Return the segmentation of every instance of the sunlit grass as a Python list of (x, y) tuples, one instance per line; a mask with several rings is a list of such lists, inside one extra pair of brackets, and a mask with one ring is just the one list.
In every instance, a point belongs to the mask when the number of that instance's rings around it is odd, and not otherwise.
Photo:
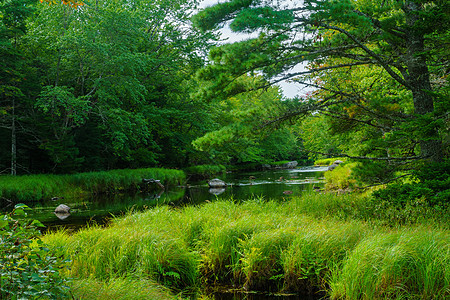
[(15, 176), (0, 176), (0, 197), (15, 202), (25, 202), (45, 200), (54, 197), (77, 197), (88, 194), (114, 193), (126, 190), (131, 191), (135, 191), (139, 190), (142, 184), (142, 179), (156, 179), (165, 184), (177, 184), (182, 183), (185, 179), (185, 173), (179, 170), (150, 168), (146, 169), (132, 169), (82, 173), (70, 175), (37, 175)]
[(431, 230), (423, 228), (416, 228), (375, 235), (361, 241), (342, 263), (342, 268), (336, 269), (330, 282), (332, 299), (447, 299), (450, 295), (450, 237), (448, 233), (437, 230)]
[(71, 285), (72, 292), (75, 299), (86, 300), (102, 300), (106, 299), (123, 300), (139, 300), (143, 299), (154, 300), (160, 300), (179, 299), (179, 298), (171, 294), (169, 290), (150, 280), (138, 278), (126, 278), (115, 278), (108, 281), (102, 281), (91, 278), (89, 279), (74, 280)]
[[(260, 198), (240, 203), (230, 200), (180, 208), (156, 207), (145, 212), (131, 213), (122, 218), (115, 219), (108, 228), (95, 227), (84, 229), (70, 237), (67, 233), (53, 233), (46, 236), (46, 241), (53, 245), (63, 247), (73, 261), (70, 275), (78, 280), (93, 279), (104, 284), (122, 278), (144, 278), (178, 290), (192, 290), (206, 284), (232, 284), (243, 288), (276, 292), (281, 291), (292, 291), (313, 294), (319, 291), (326, 291), (336, 299), (400, 299), (407, 298), (444, 299), (449, 290), (449, 230), (438, 219), (429, 222), (427, 226), (391, 224), (374, 219), (369, 202), (363, 198), (347, 195), (316, 194), (312, 192), (289, 202), (266, 201)], [(430, 294), (432, 290), (436, 291), (434, 298)]]

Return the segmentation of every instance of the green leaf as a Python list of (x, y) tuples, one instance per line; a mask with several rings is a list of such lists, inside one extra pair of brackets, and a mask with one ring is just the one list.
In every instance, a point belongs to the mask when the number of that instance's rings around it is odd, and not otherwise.
[(0, 219), (0, 229), (5, 227), (8, 226), (9, 222), (8, 221), (4, 219)]
[(30, 224), (37, 227), (46, 227), (46, 226), (42, 224), (39, 220), (35, 220)]
[(15, 205), (15, 209), (21, 208), (22, 209), (29, 209), (29, 208), (26, 204), (20, 203)]
[(26, 216), (26, 214), (24, 210), (20, 208), (19, 209), (15, 209), (14, 211), (14, 215), (19, 216)]

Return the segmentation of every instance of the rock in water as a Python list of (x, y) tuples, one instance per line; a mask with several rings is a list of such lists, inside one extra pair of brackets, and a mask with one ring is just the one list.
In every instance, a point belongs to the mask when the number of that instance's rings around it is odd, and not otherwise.
[(223, 181), (219, 179), (215, 178), (217, 179), (213, 179), (208, 182), (209, 187), (212, 188), (222, 188), (227, 186), (227, 184)]
[(57, 208), (56, 206), (55, 213), (60, 214), (69, 214), (70, 212), (71, 207), (70, 209), (70, 207), (64, 204), (60, 204)]

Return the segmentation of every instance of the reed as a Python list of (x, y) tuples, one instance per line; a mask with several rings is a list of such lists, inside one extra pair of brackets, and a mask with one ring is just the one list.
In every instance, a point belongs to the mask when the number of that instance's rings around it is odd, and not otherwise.
[(140, 169), (114, 170), (110, 171), (81, 173), (72, 175), (37, 175), (15, 176), (0, 176), (0, 199), (4, 198), (14, 202), (23, 202), (38, 201), (55, 197), (64, 197), (68, 198), (79, 197), (88, 194), (114, 193), (126, 190), (131, 191), (138, 191), (142, 186), (142, 179), (156, 179), (167, 185), (174, 184), (179, 184), (185, 181), (185, 173), (179, 170), (150, 168), (146, 169)]
[(126, 278), (117, 278), (106, 281), (100, 281), (92, 278), (88, 279), (74, 280), (71, 284), (71, 288), (74, 299), (87, 300), (102, 300), (106, 299), (125, 300), (139, 300), (143, 299), (154, 300), (161, 300), (180, 299), (172, 294), (169, 290), (151, 280), (136, 278)]
[(65, 249), (67, 256), (71, 256), (73, 261), (70, 275), (79, 280), (95, 280), (104, 284), (122, 278), (140, 278), (180, 290), (197, 288), (203, 284), (233, 284), (248, 289), (308, 293), (327, 292), (335, 299), (428, 299), (444, 299), (449, 292), (449, 231), (439, 224), (420, 227), (406, 226), (385, 226), (381, 223), (363, 220), (368, 216), (361, 216), (367, 200), (347, 196), (323, 195), (311, 193), (290, 202), (279, 203), (258, 198), (246, 202), (228, 201), (217, 201), (199, 206), (176, 208), (161, 206), (115, 219), (108, 228), (93, 227), (85, 229), (71, 236), (63, 232), (49, 234), (45, 238), (48, 243)]
[(342, 268), (336, 269), (330, 281), (332, 299), (447, 299), (450, 295), (450, 236), (448, 232), (431, 230), (424, 228), (408, 229), (397, 232), (377, 234), (361, 242), (357, 246), (342, 263)]

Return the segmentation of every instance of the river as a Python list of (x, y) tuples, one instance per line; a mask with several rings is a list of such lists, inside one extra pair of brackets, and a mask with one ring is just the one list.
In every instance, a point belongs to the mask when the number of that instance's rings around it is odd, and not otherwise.
[[(237, 201), (243, 201), (255, 197), (280, 201), (287, 201), (292, 197), (299, 196), (304, 192), (315, 187), (323, 187), (323, 175), (327, 167), (304, 167), (286, 170), (280, 169), (263, 171), (239, 172), (228, 173), (218, 177), (229, 185), (223, 190), (210, 190), (206, 181), (190, 182), (184, 186), (174, 186), (161, 190), (156, 187), (153, 193), (124, 194), (104, 195), (81, 199), (64, 199), (50, 200), (38, 203), (25, 203), (33, 209), (28, 213), (30, 218), (38, 219), (46, 226), (46, 230), (61, 228), (72, 231), (91, 224), (105, 225), (113, 216), (120, 216), (129, 211), (139, 211), (158, 205), (170, 205), (175, 206), (198, 205), (205, 202), (221, 199), (233, 199)], [(308, 296), (292, 295), (272, 295), (248, 293), (229, 290), (221, 292), (215, 292), (209, 295), (209, 299), (222, 300), (288, 300), (315, 299)], [(53, 211), (60, 204), (65, 204), (71, 207), (71, 214), (58, 217)], [(12, 210), (10, 207), (2, 210)]]
[[(25, 203), (33, 209), (29, 213), (29, 217), (40, 220), (49, 230), (58, 227), (63, 227), (69, 230), (75, 230), (88, 224), (94, 224), (105, 225), (112, 217), (122, 215), (131, 210), (137, 211), (164, 204), (176, 206), (195, 205), (219, 199), (233, 199), (240, 201), (255, 197), (261, 197), (265, 199), (272, 199), (283, 201), (295, 196), (301, 195), (305, 190), (323, 186), (323, 174), (327, 167), (305, 167), (286, 170), (281, 169), (264, 171), (238, 172), (228, 173), (218, 177), (229, 185), (223, 190), (210, 190), (205, 181), (190, 182), (184, 186), (169, 186), (164, 190), (160, 190), (155, 185), (155, 192), (149, 193), (103, 195), (80, 199), (62, 199), (52, 200), (36, 203)], [(65, 204), (71, 207), (71, 214), (58, 217), (53, 211), (60, 204)]]

